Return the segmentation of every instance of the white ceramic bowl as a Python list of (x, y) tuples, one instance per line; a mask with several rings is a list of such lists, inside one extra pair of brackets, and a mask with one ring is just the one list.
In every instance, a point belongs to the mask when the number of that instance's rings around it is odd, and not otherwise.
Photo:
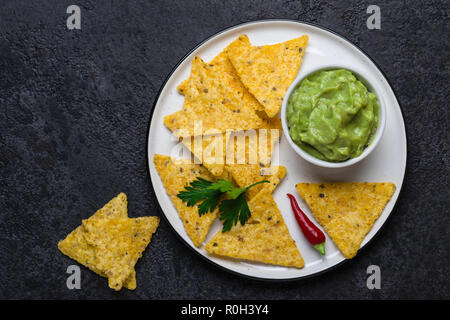
[[(326, 66), (315, 69), (299, 77), (293, 82), (287, 91), (282, 104), (281, 113), (282, 129), (289, 144), (302, 158), (311, 163), (318, 166), (330, 168), (343, 168), (355, 164), (368, 156), (374, 149), (380, 140), (384, 131), (386, 120), (386, 115), (385, 104), (381, 95), (380, 96), (381, 89), (368, 82), (362, 73), (350, 66), (340, 65), (336, 65), (332, 66)], [(334, 69), (346, 69), (352, 72), (356, 77), (360, 81), (367, 87), (369, 91), (375, 93), (377, 96), (379, 104), (379, 120), (378, 127), (372, 142), (358, 157), (341, 162), (331, 162), (318, 159), (308, 153), (302, 149), (294, 142), (290, 136), (286, 117), (287, 107), (287, 103), (292, 92), (301, 81), (313, 73), (324, 70), (331, 70)]]

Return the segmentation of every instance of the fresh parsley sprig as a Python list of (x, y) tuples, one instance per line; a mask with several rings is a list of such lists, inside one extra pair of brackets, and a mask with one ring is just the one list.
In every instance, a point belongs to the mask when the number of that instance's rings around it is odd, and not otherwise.
[(213, 182), (206, 180), (202, 178), (198, 177), (197, 179), (190, 183), (190, 186), (185, 187), (185, 190), (179, 192), (177, 196), (184, 202), (186, 202), (187, 206), (193, 206), (197, 204), (200, 200), (205, 200), (198, 205), (198, 211), (200, 216), (206, 213), (214, 210), (218, 203), (219, 198), (222, 193), (220, 189), (212, 187), (214, 185)]
[[(267, 183), (270, 181), (264, 180), (243, 188), (236, 188), (230, 180), (218, 180), (214, 182), (198, 177), (188, 185), (184, 190), (179, 192), (177, 196), (189, 206), (195, 206), (198, 202), (198, 211), (200, 216), (208, 212), (213, 212), (218, 205), (219, 207), (220, 216), (219, 218), (223, 223), (223, 227), (222, 232), (226, 232), (239, 222), (243, 225), (247, 222), (251, 215), (246, 198), (246, 192), (252, 187), (262, 183)], [(226, 194), (231, 198), (220, 201), (222, 194)]]

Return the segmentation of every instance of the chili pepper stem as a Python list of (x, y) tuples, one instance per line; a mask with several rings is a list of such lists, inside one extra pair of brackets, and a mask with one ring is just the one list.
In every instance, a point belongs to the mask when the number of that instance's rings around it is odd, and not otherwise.
[(324, 242), (320, 243), (313, 246), (320, 252), (320, 254), (324, 256), (325, 254), (325, 243)]

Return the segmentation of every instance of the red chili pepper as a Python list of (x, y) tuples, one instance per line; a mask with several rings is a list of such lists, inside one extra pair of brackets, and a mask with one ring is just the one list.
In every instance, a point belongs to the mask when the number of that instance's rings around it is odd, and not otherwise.
[(300, 208), (294, 196), (288, 193), (287, 196), (289, 197), (291, 205), (293, 211), (298, 224), (300, 227), (304, 235), (307, 239), (309, 243), (315, 247), (322, 255), (325, 255), (325, 241), (326, 239), (324, 234), (317, 226), (312, 223), (306, 215)]

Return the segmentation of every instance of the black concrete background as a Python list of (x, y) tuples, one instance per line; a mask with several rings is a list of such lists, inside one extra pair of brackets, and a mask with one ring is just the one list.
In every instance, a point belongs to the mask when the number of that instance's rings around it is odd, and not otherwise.
[[(99, 299), (260, 299), (328, 299), (449, 298), (449, 114), (448, 110), (449, 52), (449, 5), (442, 1), (196, 1), (55, 1), (0, 1), (0, 14), (0, 298), (15, 299)], [(152, 105), (165, 78), (180, 58), (203, 39), (223, 29), (240, 23), (265, 18), (287, 18), (317, 23), (338, 32), (363, 49), (382, 67), (396, 92), (403, 110), (408, 136), (408, 167), (403, 191), (396, 207), (385, 227), (372, 243), (352, 260), (330, 272), (308, 280), (283, 283), (270, 283), (246, 279), (223, 271), (200, 258), (181, 242), (164, 219), (137, 267), (138, 289), (115, 292), (107, 288), (107, 281), (82, 266), (82, 290), (66, 289), (66, 266), (75, 263), (57, 251), (57, 242), (121, 190), (128, 195), (130, 216), (161, 215), (153, 196), (146, 163), (146, 133)], [(80, 5), (82, 12), (82, 30), (69, 31), (66, 27), (66, 7), (71, 4)], [(366, 268), (373, 263), (379, 265), (382, 273), (382, 290), (368, 290), (366, 286)], [(382, 30), (366, 29), (367, 6), (375, 3), (381, 8)]]

